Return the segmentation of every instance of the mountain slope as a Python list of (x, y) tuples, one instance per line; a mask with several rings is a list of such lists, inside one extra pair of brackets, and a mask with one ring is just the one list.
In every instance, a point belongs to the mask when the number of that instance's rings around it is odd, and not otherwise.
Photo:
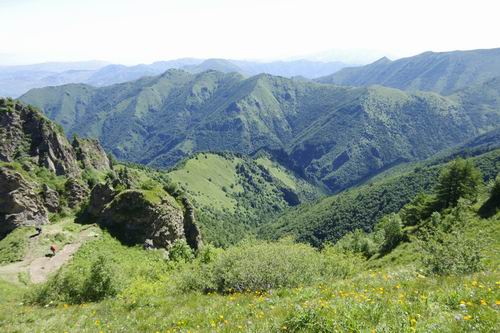
[(278, 215), (290, 207), (317, 199), (321, 194), (320, 190), (295, 175), (277, 163), (273, 161), (265, 154), (259, 154), (253, 158), (227, 153), (222, 154), (204, 153), (199, 153), (177, 165), (174, 169), (168, 172), (167, 176), (175, 189), (174, 191), (184, 193), (193, 205), (196, 212), (196, 218), (201, 229), (203, 239), (217, 246), (226, 246), (232, 243), (236, 243), (249, 234), (255, 233), (256, 227)]
[(500, 122), (500, 113), (496, 97), (500, 91), (493, 86), (491, 96), (465, 91), (447, 98), (431, 93), (408, 93), (385, 87), (350, 88), (264, 75), (245, 78), (239, 74), (209, 71), (194, 75), (180, 70), (170, 70), (162, 75), (102, 88), (95, 88), (83, 85), (73, 85), (35, 89), (23, 96), (22, 100), (39, 107), (51, 118), (61, 123), (69, 135), (76, 133), (83, 136), (99, 138), (106, 149), (114, 154), (117, 158), (154, 166), (168, 167), (196, 151), (229, 151), (248, 154), (264, 149), (285, 161), (286, 166), (300, 173), (310, 180), (324, 183), (330, 190), (335, 191), (351, 186), (370, 176), (399, 163), (427, 158), (438, 151), (455, 145), (488, 130)]
[(322, 199), (315, 203), (301, 205), (286, 212), (281, 216), (270, 223), (263, 226), (258, 234), (265, 238), (278, 238), (288, 235), (292, 235), (300, 241), (308, 242), (315, 246), (319, 246), (328, 241), (335, 242), (348, 232), (358, 229), (372, 231), (376, 223), (385, 215), (398, 211), (419, 193), (431, 191), (436, 183), (440, 171), (449, 161), (458, 156), (471, 158), (474, 163), (481, 171), (483, 176), (486, 181), (494, 179), (500, 171), (500, 141), (496, 141), (496, 149), (484, 152), (484, 147), (480, 144), (461, 149), (445, 156), (440, 156), (412, 166), (410, 170), (403, 171), (395, 169), (393, 173), (388, 172), (385, 176), (359, 187)]
[(489, 79), (500, 76), (500, 48), (498, 49), (444, 52), (437, 53), (433, 52), (426, 52), (416, 56), (391, 61), (387, 58), (383, 58), (369, 65), (353, 68), (345, 68), (336, 73), (318, 79), (318, 82), (357, 86), (364, 86), (376, 84), (407, 90), (417, 90), (432, 91), (447, 94), (474, 84), (481, 83)]

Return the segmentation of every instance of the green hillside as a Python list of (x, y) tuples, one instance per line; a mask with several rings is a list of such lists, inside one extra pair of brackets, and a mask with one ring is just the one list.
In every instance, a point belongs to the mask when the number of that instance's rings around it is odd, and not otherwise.
[(318, 82), (355, 86), (367, 86), (375, 84), (406, 90), (416, 90), (433, 91), (447, 95), (457, 90), (476, 84), (484, 82), (500, 75), (500, 49), (487, 49), (481, 50), (442, 52), (427, 52), (414, 56), (393, 61), (383, 58), (371, 64), (359, 67), (345, 68), (331, 75), (317, 79)]
[[(459, 156), (470, 157), (486, 181), (494, 180), (496, 176), (500, 171), (500, 149), (484, 152), (484, 147), (479, 146), (475, 149), (470, 148), (438, 157), (422, 163), (414, 164), (409, 168), (397, 168), (391, 172), (390, 169), (385, 175), (362, 186), (322, 199), (315, 203), (301, 205), (286, 212), (269, 224), (263, 226), (259, 233), (261, 237), (277, 239), (287, 235), (291, 235), (298, 240), (319, 246), (328, 241), (336, 241), (349, 232), (358, 229), (371, 231), (377, 222), (386, 214), (397, 212), (419, 193), (427, 193), (433, 190), (440, 171), (450, 160)], [(500, 144), (497, 140), (496, 147)]]
[(497, 101), (499, 93), (494, 82), (488, 95), (479, 94), (480, 88), (474, 88), (446, 98), (433, 93), (408, 93), (385, 87), (350, 88), (264, 75), (260, 75), (245, 79), (241, 74), (209, 71), (194, 75), (180, 70), (170, 70), (162, 75), (102, 88), (74, 85), (35, 89), (23, 96), (22, 100), (40, 107), (50, 118), (60, 121), (69, 135), (76, 133), (83, 136), (98, 137), (106, 149), (120, 159), (158, 167), (169, 167), (193, 153), (201, 151), (227, 151), (249, 154), (264, 149), (285, 164), (311, 181), (325, 184), (332, 191), (337, 191), (354, 185), (390, 167), (404, 162), (424, 159), (441, 150), (455, 145), (493, 128), (500, 120), (500, 113)]
[(256, 228), (264, 222), (271, 219), (288, 208), (305, 202), (309, 202), (319, 197), (321, 193), (317, 188), (296, 176), (277, 163), (270, 160), (268, 156), (263, 155), (253, 158), (231, 154), (198, 153), (179, 165), (167, 174), (171, 182), (176, 185), (179, 191), (186, 194), (196, 209), (196, 216), (201, 228), (204, 239), (216, 245), (226, 246), (239, 241), (249, 235), (255, 233)]

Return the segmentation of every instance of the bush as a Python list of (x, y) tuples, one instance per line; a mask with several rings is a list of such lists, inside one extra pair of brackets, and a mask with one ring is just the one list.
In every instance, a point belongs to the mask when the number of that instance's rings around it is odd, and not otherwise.
[(98, 258), (91, 269), (89, 276), (85, 280), (83, 286), (83, 292), (81, 296), (82, 301), (99, 301), (108, 297), (115, 296), (118, 291), (118, 287), (115, 276), (115, 271), (112, 263), (102, 255), (98, 257)]
[(400, 216), (394, 213), (383, 217), (376, 227), (376, 230), (381, 232), (383, 236), (383, 241), (380, 249), (381, 253), (388, 253), (393, 249), (403, 240), (402, 223)]
[(337, 246), (328, 245), (324, 247), (321, 253), (323, 258), (323, 269), (322, 276), (329, 277), (348, 278), (361, 270), (365, 261), (363, 257), (359, 254), (344, 250)]
[(353, 232), (351, 232), (343, 236), (335, 245), (346, 252), (358, 253), (362, 254), (365, 258), (369, 258), (375, 254), (378, 250), (377, 245), (371, 237), (360, 229), (358, 229)]
[(425, 243), (422, 247), (424, 253), (423, 260), (424, 267), (428, 273), (440, 275), (468, 274), (480, 271), (482, 269), (480, 248), (477, 241), (464, 238), (463, 233), (455, 231), (450, 234), (444, 232), (440, 232), (432, 239)]
[(298, 307), (293, 313), (288, 316), (281, 327), (281, 332), (307, 332), (324, 333), (331, 332), (335, 331), (330, 319), (327, 319), (326, 315), (316, 308), (304, 308)]
[(41, 304), (62, 303), (60, 302), (76, 304), (86, 302), (94, 302), (99, 301), (105, 298), (114, 296), (118, 293), (120, 285), (116, 267), (107, 257), (100, 255), (93, 263), (91, 267), (71, 266), (59, 271), (56, 275), (52, 276), (47, 282), (35, 289), (33, 293), (28, 295), (28, 301), (34, 303)]
[(246, 242), (240, 245), (230, 248), (220, 255), (214, 263), (213, 276), (214, 284), (220, 292), (239, 291), (249, 290), (256, 291), (268, 290), (281, 287), (292, 287), (311, 282), (320, 275), (320, 256), (318, 252), (308, 245), (296, 244), (289, 240), (283, 240), (275, 243), (263, 242)]
[(227, 292), (260, 291), (283, 287), (293, 287), (312, 282), (320, 276), (322, 271), (322, 262), (320, 253), (308, 245), (294, 243), (290, 240), (282, 240), (277, 242), (253, 241), (245, 241), (240, 244), (214, 255), (207, 264), (202, 263), (201, 259), (205, 260), (206, 256), (198, 258), (195, 263), (184, 268), (178, 275), (178, 284), (181, 290), (194, 290)]
[(190, 262), (194, 259), (194, 255), (193, 251), (189, 245), (187, 244), (186, 240), (176, 240), (172, 246), (169, 252), (169, 256), (170, 260), (177, 262)]

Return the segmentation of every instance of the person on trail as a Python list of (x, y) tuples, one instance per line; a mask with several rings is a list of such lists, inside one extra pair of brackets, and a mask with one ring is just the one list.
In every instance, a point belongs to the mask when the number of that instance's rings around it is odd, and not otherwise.
[(55, 256), (57, 249), (55, 245), (51, 245), (50, 248), (51, 251), (53, 256)]

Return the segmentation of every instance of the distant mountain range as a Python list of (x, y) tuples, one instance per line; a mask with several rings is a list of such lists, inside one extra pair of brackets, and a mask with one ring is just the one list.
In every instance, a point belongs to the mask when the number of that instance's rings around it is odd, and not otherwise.
[(287, 167), (333, 191), (342, 190), (358, 183), (373, 175), (399, 163), (423, 159), (441, 150), (455, 145), (500, 125), (500, 79), (494, 79), (467, 88), (447, 97), (435, 93), (409, 92), (378, 86), (353, 88), (286, 78), (263, 74), (247, 78), (240, 74), (209, 70), (195, 75), (182, 70), (168, 70), (164, 74), (106, 87), (98, 88), (82, 84), (75, 84), (31, 90), (20, 99), (39, 107), (52, 119), (63, 125), (67, 133), (99, 138), (105, 148), (120, 159), (161, 167), (170, 167), (180, 160), (198, 151), (228, 151), (250, 154), (265, 150)]
[(432, 91), (447, 95), (457, 90), (500, 76), (500, 48), (493, 49), (445, 52), (426, 52), (416, 56), (400, 59), (393, 61), (383, 58), (371, 64), (359, 67), (345, 68), (333, 74), (317, 79), (318, 82), (355, 86), (366, 86), (377, 84), (400, 89), (413, 91), (417, 90)]
[(333, 73), (349, 65), (339, 62), (328, 62), (301, 60), (268, 62), (258, 62), (217, 59), (209, 59), (205, 60), (188, 58), (168, 61), (161, 61), (146, 65), (142, 64), (133, 66), (126, 66), (95, 61), (75, 63), (46, 63), (34, 65), (18, 66), (0, 66), (0, 96), (6, 96), (17, 97), (28, 91), (29, 89), (73, 83), (83, 83), (95, 86), (103, 86), (135, 80), (142, 77), (159, 75), (170, 69), (182, 69), (194, 73), (198, 73), (208, 70), (217, 70), (225, 73), (236, 72), (248, 76), (264, 73), (289, 77), (300, 76), (308, 79), (312, 79)]

